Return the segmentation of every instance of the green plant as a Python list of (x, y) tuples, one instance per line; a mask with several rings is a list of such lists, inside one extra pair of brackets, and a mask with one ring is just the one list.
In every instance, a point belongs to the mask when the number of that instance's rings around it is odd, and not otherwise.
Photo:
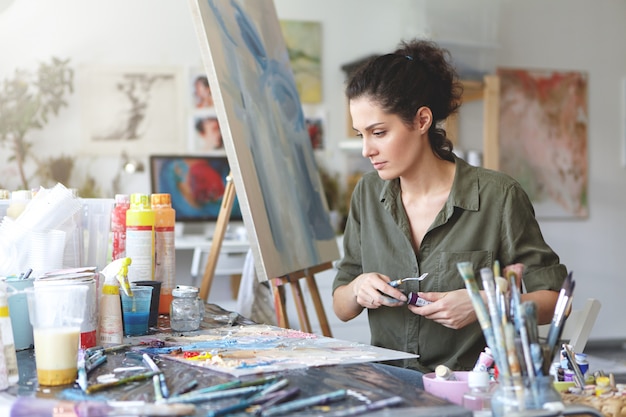
[(21, 183), (20, 188), (29, 189), (29, 178), (25, 171), (25, 164), (29, 157), (38, 165), (35, 174), (41, 174), (43, 164), (32, 151), (33, 144), (28, 137), (28, 133), (34, 129), (42, 129), (48, 122), (50, 115), (58, 115), (60, 109), (69, 105), (65, 100), (66, 94), (72, 93), (74, 72), (69, 66), (69, 59), (63, 60), (53, 57), (50, 63), (41, 62), (35, 73), (16, 69), (13, 79), (5, 79), (0, 86), (0, 146), (9, 148), (10, 154), (7, 161), (17, 165)]

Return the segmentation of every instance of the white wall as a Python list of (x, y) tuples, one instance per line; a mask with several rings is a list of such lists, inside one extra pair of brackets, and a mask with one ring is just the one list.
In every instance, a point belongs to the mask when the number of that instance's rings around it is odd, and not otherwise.
[(527, 0), (505, 2), (502, 8), (499, 65), (512, 67), (579, 70), (588, 72), (588, 101), (589, 219), (573, 221), (541, 221), (545, 238), (573, 273), (576, 281), (575, 307), (582, 305), (588, 296), (601, 299), (602, 307), (591, 337), (597, 339), (626, 338), (626, 323), (623, 319), (626, 315), (626, 275), (622, 266), (626, 240), (626, 219), (624, 215), (626, 204), (626, 168), (622, 163), (624, 132), (620, 127), (626, 122), (626, 108), (621, 101), (625, 96), (620, 84), (626, 79), (626, 57), (623, 46), (626, 35), (626, 2), (611, 0), (588, 1), (584, 0)]
[[(620, 83), (626, 76), (626, 56), (621, 45), (626, 37), (626, 3), (622, 0), (519, 0), (499, 1), (500, 22), (498, 60), (499, 65), (532, 68), (585, 70), (589, 72), (589, 110), (590, 214), (588, 219), (573, 221), (542, 221), (545, 238), (561, 256), (563, 261), (574, 273), (577, 283), (575, 305), (581, 305), (586, 297), (597, 297), (604, 303), (591, 338), (598, 339), (626, 338), (626, 327), (621, 319), (626, 311), (622, 300), (626, 294), (626, 284), (620, 262), (625, 245), (626, 223), (622, 214), (626, 201), (626, 169), (621, 163), (622, 131), (626, 109), (620, 102)], [(143, 65), (192, 67), (202, 65), (187, 3), (180, 0), (111, 0), (104, 2), (93, 0), (16, 0), (0, 17), (0, 80), (12, 75), (15, 68), (35, 69), (38, 62), (48, 60), (52, 55), (70, 59), (78, 73), (82, 65)], [(337, 143), (346, 138), (342, 65), (371, 54), (390, 51), (401, 39), (431, 33), (436, 36), (443, 27), (459, 29), (473, 24), (467, 13), (438, 13), (438, 19), (451, 19), (438, 26), (427, 18), (427, 0), (389, 0), (382, 2), (371, 0), (274, 0), (280, 18), (321, 21), (323, 30), (323, 91), (328, 149), (317, 156), (330, 167), (347, 172), (360, 158), (358, 151), (347, 154), (337, 150)], [(73, 154), (81, 138), (80, 90), (69, 98), (69, 105), (41, 131), (34, 131), (31, 136), (38, 154), (58, 153)], [(101, 180), (103, 195), (112, 195), (111, 180), (119, 173), (120, 157), (97, 158), (85, 156), (78, 161), (74, 178), (80, 178), (88, 172)], [(149, 177), (145, 174), (121, 175), (123, 192), (149, 192)], [(0, 184), (10, 189), (17, 184), (15, 170), (3, 162), (9, 151), (0, 147)], [(458, 7), (468, 2), (447, 0)], [(473, 4), (487, 4), (488, 0), (472, 0)], [(433, 0), (440, 6), (444, 0)]]

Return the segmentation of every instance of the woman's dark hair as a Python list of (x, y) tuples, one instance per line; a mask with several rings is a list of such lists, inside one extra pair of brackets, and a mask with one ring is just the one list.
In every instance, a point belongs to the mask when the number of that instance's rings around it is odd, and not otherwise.
[(413, 128), (415, 115), (418, 109), (423, 106), (429, 107), (433, 115), (433, 122), (429, 130), (429, 140), (434, 153), (443, 159), (453, 160), (452, 152), (453, 146), (440, 124), (460, 107), (463, 89), (455, 70), (449, 61), (450, 53), (430, 41), (414, 40), (407, 42), (402, 42), (394, 53), (375, 57), (359, 67), (351, 76), (346, 89), (346, 95), (349, 100), (361, 97), (365, 97), (379, 104), (386, 113), (398, 115), (408, 127)]

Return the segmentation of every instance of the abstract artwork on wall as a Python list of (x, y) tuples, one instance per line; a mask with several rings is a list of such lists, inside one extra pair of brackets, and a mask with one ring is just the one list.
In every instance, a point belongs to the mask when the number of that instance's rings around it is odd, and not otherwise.
[(561, 71), (510, 69), (498, 69), (500, 80), (499, 136), (500, 154), (500, 170), (510, 175), (519, 181), (530, 197), (538, 218), (584, 218), (588, 216), (588, 201), (587, 197), (588, 175), (587, 137), (588, 123), (587, 96), (587, 74), (575, 71)]
[(286, 276), (291, 273), (327, 263), (340, 257), (322, 185), (288, 55), (275, 8), (271, 0), (190, 0), (194, 20), (223, 138), (225, 148), (255, 261), (257, 275), (260, 280)]
[(180, 70), (172, 68), (146, 67), (135, 68), (113, 67), (84, 68), (81, 72), (81, 104), (83, 111), (83, 127), (84, 131), (81, 149), (82, 153), (93, 155), (119, 155), (121, 149), (133, 155), (141, 154), (146, 155), (157, 149), (162, 152), (179, 152), (183, 133), (182, 123), (181, 88), (182, 76)]
[(287, 20), (281, 20), (280, 24), (289, 55), (291, 65), (299, 94), (303, 103), (318, 103), (322, 101), (321, 53), (322, 49), (321, 37), (322, 33), (321, 28), (321, 24), (318, 22)]

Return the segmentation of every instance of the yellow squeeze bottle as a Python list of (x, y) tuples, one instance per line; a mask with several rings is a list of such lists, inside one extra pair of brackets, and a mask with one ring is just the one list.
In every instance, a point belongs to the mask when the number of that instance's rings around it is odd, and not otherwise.
[(130, 206), (126, 213), (126, 257), (131, 258), (132, 263), (128, 271), (128, 278), (130, 282), (149, 280), (154, 280), (154, 236), (155, 214), (151, 208), (149, 196), (145, 194), (136, 193), (131, 195), (130, 200)]
[(171, 198), (170, 194), (164, 193), (156, 193), (151, 195), (151, 207), (155, 214), (155, 265), (154, 280), (162, 282), (161, 286), (159, 304), (159, 314), (169, 314), (172, 297), (172, 291), (175, 285), (175, 211), (171, 205)]
[(104, 346), (117, 345), (121, 344), (123, 340), (123, 329), (122, 314), (120, 296), (120, 286), (127, 295), (131, 295), (130, 285), (127, 278), (128, 274), (128, 268), (131, 263), (131, 259), (127, 257), (117, 259), (106, 266), (101, 272), (105, 279), (102, 289), (102, 293), (100, 301), (99, 320), (99, 325), (100, 345)]

